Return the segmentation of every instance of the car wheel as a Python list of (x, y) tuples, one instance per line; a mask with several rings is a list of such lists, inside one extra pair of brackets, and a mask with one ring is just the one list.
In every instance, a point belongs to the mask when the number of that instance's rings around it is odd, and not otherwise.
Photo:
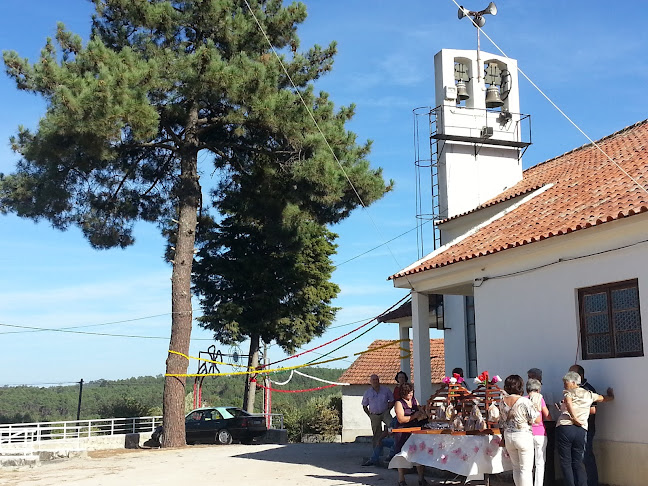
[(222, 429), (217, 432), (216, 437), (216, 443), (224, 445), (228, 445), (232, 443), (232, 436), (230, 432), (226, 429)]

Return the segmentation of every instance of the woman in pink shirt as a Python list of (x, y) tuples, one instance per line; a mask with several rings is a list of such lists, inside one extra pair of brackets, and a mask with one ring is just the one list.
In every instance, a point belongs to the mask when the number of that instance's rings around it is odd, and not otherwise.
[(535, 473), (534, 478), (534, 486), (543, 486), (544, 479), (545, 463), (547, 440), (546, 432), (543, 421), (550, 420), (550, 415), (544, 399), (540, 392), (542, 384), (538, 379), (529, 378), (526, 385), (527, 396), (533, 404), (534, 408), (542, 414), (542, 420), (538, 423), (534, 423), (532, 426), (534, 449)]

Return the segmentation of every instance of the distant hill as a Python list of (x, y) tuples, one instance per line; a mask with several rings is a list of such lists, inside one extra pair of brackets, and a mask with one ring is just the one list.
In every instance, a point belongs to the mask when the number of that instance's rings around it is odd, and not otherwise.
[[(84, 383), (81, 413), (81, 419), (108, 418), (118, 416), (160, 415), (162, 411), (162, 397), (164, 382), (164, 376), (160, 375), (128, 378), (123, 380), (100, 380)], [(78, 385), (49, 387), (0, 387), (0, 423), (37, 422), (45, 421), (76, 420), (79, 389)], [(226, 405), (241, 406), (243, 401), (244, 379), (241, 375), (226, 377), (206, 377), (203, 382), (202, 398), (208, 405)], [(281, 413), (288, 409), (304, 406), (309, 399), (316, 396), (341, 396), (341, 387), (334, 387), (318, 391), (302, 393), (272, 393), (272, 412)], [(273, 384), (274, 389), (297, 390), (315, 388), (326, 384), (294, 374), (290, 382), (283, 386)], [(337, 381), (345, 369), (321, 368), (304, 368), (299, 371), (330, 381)], [(290, 371), (272, 374), (271, 380), (282, 382), (287, 380), (290, 375)], [(262, 393), (257, 393), (255, 412), (262, 412)], [(194, 378), (187, 378), (186, 393), (190, 394), (193, 390)], [(191, 407), (191, 397), (187, 397), (187, 404)]]

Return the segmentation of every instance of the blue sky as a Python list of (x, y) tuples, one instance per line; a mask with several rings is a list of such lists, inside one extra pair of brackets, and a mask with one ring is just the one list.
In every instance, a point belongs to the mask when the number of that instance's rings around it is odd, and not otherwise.
[[(0, 326), (0, 384), (33, 384), (121, 378), (163, 373), (170, 329), (170, 267), (162, 261), (164, 243), (155, 226), (140, 224), (136, 229), (137, 244), (125, 250), (94, 251), (75, 228), (62, 232), (52, 229), (46, 221), (36, 223), (10, 215), (0, 217), (0, 324), (53, 328), (92, 325), (80, 331), (162, 337), (162, 339), (141, 339), (42, 332), (18, 332), (17, 328)], [(303, 48), (336, 40), (339, 52), (333, 70), (315, 86), (329, 93), (337, 105), (357, 104), (356, 118), (347, 126), (358, 134), (360, 140), (373, 139), (372, 165), (384, 167), (385, 178), (396, 180), (395, 190), (366, 211), (360, 210), (332, 229), (339, 234), (337, 262), (345, 261), (415, 227), (412, 109), (433, 104), (433, 55), (442, 48), (475, 49), (475, 30), (466, 19), (457, 20), (457, 6), (450, 0), (410, 0), (406, 5), (384, 0), (306, 0), (309, 17), (299, 30)], [(548, 0), (532, 11), (526, 2), (498, 1), (498, 16), (487, 18), (485, 31), (594, 140), (648, 117), (648, 64), (644, 61), (648, 40), (643, 16), (634, 14), (632, 4), (591, 1), (579, 10), (574, 2)], [(321, 344), (353, 328), (346, 323), (371, 318), (406, 294), (385, 279), (417, 259), (416, 233), (412, 231), (388, 245), (339, 266), (333, 277), (342, 289), (336, 305), (342, 308), (332, 329), (305, 348)], [(25, 0), (4, 4), (0, 24), (0, 48), (17, 50), (21, 56), (35, 60), (48, 35), (53, 35), (57, 21), (63, 21), (69, 29), (87, 37), (92, 4), (83, 0)], [(532, 115), (532, 145), (523, 157), (526, 168), (588, 142), (527, 82), (520, 77), (521, 111)], [(44, 102), (35, 96), (19, 92), (5, 75), (0, 75), (0, 172), (11, 173), (17, 158), (7, 142), (20, 123), (33, 128), (44, 111)], [(396, 339), (397, 327), (385, 323), (333, 356), (351, 355), (366, 348), (374, 339)], [(211, 334), (195, 326), (190, 351), (195, 355), (210, 344)], [(270, 348), (270, 360), (285, 356), (275, 346)], [(488, 2), (463, 2), (467, 8), (480, 9)], [(482, 36), (482, 50), (497, 53), (494, 47)], [(317, 355), (310, 354), (284, 364), (300, 364)], [(352, 358), (331, 365), (348, 367)], [(137, 321), (107, 324), (146, 317)]]

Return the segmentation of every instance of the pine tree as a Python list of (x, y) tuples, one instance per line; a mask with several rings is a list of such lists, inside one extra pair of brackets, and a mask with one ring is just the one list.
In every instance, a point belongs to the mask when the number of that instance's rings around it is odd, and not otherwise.
[[(198, 211), (202, 204), (197, 154), (206, 151), (226, 186), (237, 174), (243, 161), (252, 167), (261, 156), (272, 160), (279, 172), (281, 163), (294, 165), (289, 172), (304, 181), (299, 190), (311, 195), (311, 205), (332, 203), (326, 213), (343, 216), (353, 208), (348, 196), (350, 189), (320, 184), (318, 178), (336, 169), (310, 127), (304, 130), (308, 115), (267, 42), (282, 53), (288, 71), (318, 120), (327, 121), (325, 130), (359, 189), (366, 188), (368, 201), (385, 190), (379, 171), (369, 171), (361, 146), (352, 150), (348, 160), (342, 159), (352, 136), (339, 127), (353, 110), (348, 108), (335, 115), (325, 96), (314, 97), (311, 82), (331, 69), (335, 46), (314, 47), (300, 54), (296, 28), (306, 17), (305, 5), (298, 3), (284, 6), (281, 0), (95, 0), (91, 39), (86, 43), (59, 24), (54, 40), (49, 38), (38, 61), (32, 64), (14, 52), (3, 52), (7, 72), (19, 89), (43, 96), (48, 108), (35, 131), (20, 127), (11, 145), (22, 157), (13, 174), (0, 178), (0, 210), (36, 220), (45, 219), (60, 230), (77, 225), (94, 248), (128, 247), (134, 242), (133, 227), (138, 220), (157, 223), (173, 242), (171, 350), (188, 354), (192, 323), (191, 278)], [(184, 377), (166, 377), (164, 393), (164, 448), (184, 445)], [(169, 353), (166, 364), (167, 375), (183, 375), (189, 362), (181, 355)], [(290, 147), (290, 153), (277, 159), (278, 148)]]

